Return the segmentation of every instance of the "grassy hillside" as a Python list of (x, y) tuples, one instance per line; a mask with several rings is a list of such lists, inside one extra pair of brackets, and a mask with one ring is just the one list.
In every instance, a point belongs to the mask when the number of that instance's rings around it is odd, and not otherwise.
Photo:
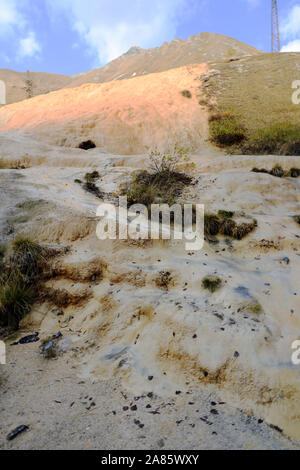
[(246, 131), (247, 138), (251, 140), (256, 136), (258, 130), (270, 126), (289, 123), (293, 126), (300, 126), (300, 105), (292, 104), (292, 82), (300, 78), (300, 52), (280, 54), (265, 54), (211, 65), (212, 74), (206, 83), (206, 91), (207, 95), (218, 110), (225, 111), (229, 110), (237, 118), (239, 123)]

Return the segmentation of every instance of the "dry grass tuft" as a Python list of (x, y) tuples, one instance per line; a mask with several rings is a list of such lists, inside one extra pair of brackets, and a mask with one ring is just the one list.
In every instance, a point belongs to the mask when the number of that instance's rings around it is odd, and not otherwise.
[(204, 232), (207, 237), (219, 235), (218, 234), (226, 236), (239, 240), (243, 239), (257, 227), (257, 221), (254, 219), (250, 222), (237, 223), (232, 217), (233, 217), (235, 213), (231, 211), (219, 211), (219, 214), (205, 214), (204, 219)]

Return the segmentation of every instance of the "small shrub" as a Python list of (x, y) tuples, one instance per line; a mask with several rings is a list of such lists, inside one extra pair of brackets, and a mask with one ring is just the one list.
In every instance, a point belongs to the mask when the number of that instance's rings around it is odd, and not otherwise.
[(94, 142), (90, 140), (88, 140), (83, 142), (79, 145), (79, 147), (80, 149), (85, 150), (89, 150), (95, 148), (96, 148), (96, 146)]
[(220, 228), (220, 232), (222, 235), (231, 237), (236, 238), (235, 234), (237, 233), (237, 225), (235, 221), (231, 218), (226, 217), (224, 218), (223, 219)]
[(90, 173), (86, 173), (85, 177), (84, 175), (85, 182), (83, 186), (83, 187), (86, 191), (91, 193), (95, 195), (97, 197), (101, 199), (103, 196), (102, 192), (100, 190), (96, 185), (95, 182), (100, 176), (98, 172), (99, 171), (94, 171)]
[(298, 168), (291, 168), (289, 174), (292, 178), (296, 178), (300, 176), (300, 169)]
[(173, 151), (165, 154), (155, 151), (151, 152), (149, 157), (150, 165), (150, 170), (144, 170), (134, 174), (132, 181), (123, 186), (120, 191), (120, 195), (127, 196), (129, 206), (137, 203), (144, 204), (149, 210), (152, 204), (160, 204), (165, 203), (171, 205), (175, 203), (176, 199), (181, 193), (184, 187), (192, 183), (192, 178), (182, 170), (194, 168), (189, 163), (189, 159), (187, 153), (189, 150), (175, 146)]
[(220, 230), (221, 223), (220, 219), (217, 215), (211, 214), (205, 214), (204, 219), (204, 229), (205, 235), (211, 236), (215, 236), (219, 234)]
[(186, 98), (191, 99), (192, 97), (192, 93), (188, 90), (183, 90), (181, 93), (182, 96)]
[(155, 279), (155, 283), (157, 286), (158, 287), (164, 290), (168, 291), (170, 285), (172, 281), (171, 273), (169, 272), (161, 271), (163, 272), (160, 272), (158, 277)]
[(75, 178), (74, 183), (81, 184), (82, 184), (82, 181), (80, 179), (76, 179)]
[(229, 112), (225, 113), (214, 114), (210, 118), (209, 123), (211, 139), (214, 143), (222, 147), (227, 146), (232, 146), (241, 143), (245, 139), (246, 135), (245, 129), (241, 125), (238, 121), (236, 116), (235, 116)]
[(245, 222), (238, 224), (232, 217), (236, 213), (228, 211), (219, 211), (218, 214), (205, 214), (204, 219), (204, 232), (206, 236), (215, 236), (219, 234), (231, 237), (235, 239), (240, 240), (247, 236), (251, 232), (257, 227), (257, 222), (254, 218), (252, 222)]
[(208, 290), (212, 293), (213, 293), (219, 289), (221, 287), (222, 283), (221, 279), (219, 277), (207, 276), (202, 280), (202, 287), (207, 290)]
[(90, 173), (86, 173), (84, 177), (85, 181), (88, 182), (92, 182), (98, 179), (99, 179), (100, 175), (98, 171), (94, 171)]
[(16, 278), (21, 277), (29, 282), (33, 281), (40, 273), (42, 269), (42, 265), (45, 260), (44, 256), (46, 251), (37, 243), (28, 238), (22, 236), (18, 236), (11, 244), (12, 250), (9, 261), (10, 268), (10, 278), (16, 276)]
[(282, 178), (284, 175), (284, 171), (280, 165), (275, 165), (277, 166), (274, 166), (270, 172), (271, 175), (277, 177)]

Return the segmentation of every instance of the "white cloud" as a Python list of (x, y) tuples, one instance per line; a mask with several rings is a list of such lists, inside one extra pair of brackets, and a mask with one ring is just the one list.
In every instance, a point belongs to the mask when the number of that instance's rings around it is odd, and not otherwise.
[(36, 36), (34, 32), (30, 31), (32, 32), (29, 32), (28, 36), (20, 40), (19, 47), (19, 51), (18, 53), (19, 57), (23, 58), (28, 57), (32, 57), (36, 56), (40, 51), (41, 53), (41, 47), (37, 40), (36, 41)]
[(281, 50), (283, 52), (300, 52), (300, 5), (295, 5), (291, 10), (286, 18), (283, 22), (281, 29), (281, 34), (285, 41), (289, 42), (283, 46)]
[(295, 5), (289, 13), (287, 17), (283, 23), (281, 30), (283, 37), (288, 38), (292, 38), (299, 37), (300, 35), (300, 5)]
[(16, 0), (0, 0), (0, 34), (7, 34), (13, 31), (13, 27), (21, 27), (24, 23), (24, 19), (18, 8)]
[(296, 39), (296, 40), (290, 42), (281, 48), (281, 52), (300, 52), (300, 39)]
[(63, 13), (69, 20), (82, 39), (86, 42), (91, 50), (97, 57), (99, 64), (110, 61), (128, 50), (131, 46), (136, 45), (146, 48), (160, 45), (165, 39), (170, 40), (174, 38), (178, 19), (182, 13), (186, 13), (185, 7), (191, 9), (191, 2), (186, 0), (131, 0), (129, 4), (123, 0), (47, 0), (54, 14)]

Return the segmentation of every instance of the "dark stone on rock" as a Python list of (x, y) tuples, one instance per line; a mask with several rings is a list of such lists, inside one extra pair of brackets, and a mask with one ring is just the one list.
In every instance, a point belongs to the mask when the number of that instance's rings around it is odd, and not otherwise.
[(23, 432), (28, 430), (29, 428), (29, 427), (25, 425), (21, 425), (13, 430), (12, 432), (8, 434), (7, 439), (9, 441), (13, 440), (14, 439), (20, 434)]
[(14, 343), (12, 343), (12, 345), (25, 344), (27, 344), (37, 342), (41, 339), (38, 337), (39, 333), (34, 333), (34, 334), (26, 336), (22, 338), (18, 341)]
[(275, 425), (271, 424), (269, 424), (269, 427), (274, 430), (280, 433), (283, 433), (283, 430), (279, 427)]

